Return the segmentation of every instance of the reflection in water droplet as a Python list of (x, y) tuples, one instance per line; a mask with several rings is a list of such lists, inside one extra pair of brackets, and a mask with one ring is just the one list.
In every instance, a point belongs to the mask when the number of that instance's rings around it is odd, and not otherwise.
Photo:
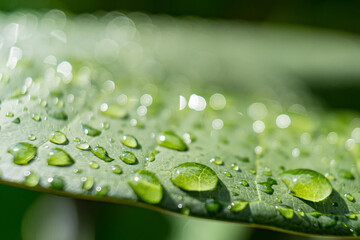
[(160, 132), (157, 137), (157, 144), (160, 146), (176, 150), (181, 151), (185, 151), (188, 149), (187, 146), (180, 137), (173, 132), (171, 131), (162, 131), (164, 132)]
[(146, 160), (149, 162), (153, 162), (155, 159), (156, 154), (157, 154), (160, 152), (156, 150), (152, 150), (152, 152), (151, 150), (149, 154), (147, 158), (146, 156)]
[(138, 146), (138, 142), (136, 138), (134, 136), (130, 135), (123, 135), (120, 140), (122, 144), (128, 147), (133, 148), (137, 148)]
[(29, 143), (21, 142), (19, 143), (17, 143), (8, 148), (7, 152), (11, 154), (13, 157), (13, 162), (16, 164), (21, 165), (25, 165), (29, 163), (35, 157), (37, 153), (37, 147)]
[(310, 201), (314, 202), (318, 202), (323, 200), (329, 196), (332, 192), (332, 187), (328, 179), (321, 174), (315, 171), (308, 169), (296, 169), (290, 170), (281, 173), (281, 179), (285, 184), (288, 188), (290, 192), (289, 193), (299, 198)]
[(178, 209), (180, 209), (180, 211), (183, 215), (188, 216), (190, 215), (190, 208), (186, 206), (185, 206), (182, 204), (178, 204)]
[(178, 187), (184, 190), (189, 191), (210, 191), (215, 189), (218, 183), (218, 178), (215, 172), (210, 168), (204, 165), (198, 163), (190, 162), (185, 163), (181, 164), (174, 168), (171, 174), (170, 180)]
[(48, 165), (57, 166), (68, 166), (74, 164), (75, 162), (69, 155), (68, 153), (67, 153), (63, 150), (59, 148), (54, 148), (50, 150), (47, 161)]
[(7, 112), (5, 116), (8, 117), (14, 117), (14, 113), (10, 112)]
[(225, 176), (231, 178), (232, 176), (232, 174), (230, 172), (226, 171), (224, 173)]
[(138, 197), (142, 200), (146, 202), (151, 204), (155, 204), (159, 203), (162, 199), (163, 195), (163, 189), (160, 182), (153, 172), (152, 174), (152, 172), (145, 170), (138, 170), (129, 175), (128, 182), (129, 186), (130, 186)]

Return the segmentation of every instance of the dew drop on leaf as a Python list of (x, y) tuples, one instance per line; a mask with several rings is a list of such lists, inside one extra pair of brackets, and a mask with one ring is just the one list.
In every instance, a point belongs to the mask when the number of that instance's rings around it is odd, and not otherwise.
[(349, 193), (347, 193), (344, 195), (348, 201), (354, 202), (354, 197)]
[(232, 174), (230, 172), (226, 171), (224, 173), (225, 176), (231, 178), (232, 176)]
[(174, 183), (173, 184), (182, 189), (188, 191), (210, 191), (215, 189), (218, 183), (218, 178), (215, 172), (210, 168), (202, 164), (198, 163), (190, 162), (185, 163), (181, 164), (174, 168), (171, 174), (170, 180)]
[(89, 164), (90, 168), (95, 169), (101, 168), (100, 167), (100, 165), (96, 162), (91, 161), (90, 163), (89, 161)]
[(120, 105), (103, 103), (103, 104), (100, 105), (100, 112), (104, 115), (108, 117), (121, 119), (126, 117), (127, 115), (127, 111), (124, 107), (120, 106)]
[(68, 140), (65, 134), (60, 131), (56, 131), (54, 132), (53, 132), (49, 138), (49, 141), (55, 144), (60, 144), (58, 145), (65, 144), (69, 141)]
[(275, 207), (278, 212), (284, 217), (287, 219), (292, 219), (294, 215), (294, 213), (293, 209), (287, 207), (277, 206)]
[(274, 190), (272, 187), (273, 185), (277, 185), (277, 181), (272, 178), (268, 178), (266, 182), (262, 182), (258, 183), (260, 186), (260, 190), (265, 193), (269, 194), (273, 194)]
[(80, 149), (81, 150), (89, 150), (90, 146), (88, 143), (78, 143), (80, 144), (76, 144), (76, 148)]
[(354, 175), (348, 170), (343, 169), (339, 170), (339, 176), (345, 179), (353, 180), (355, 179)]
[(122, 144), (128, 147), (133, 148), (137, 148), (138, 146), (138, 142), (136, 138), (134, 136), (130, 135), (123, 135), (120, 140)]
[(128, 151), (124, 151), (120, 154), (120, 158), (124, 163), (129, 164), (135, 164), (137, 160), (135, 155), (132, 152)]
[(63, 150), (59, 148), (55, 148), (51, 149), (48, 155), (48, 160), (47, 158), (48, 165), (55, 166), (68, 166), (74, 164), (75, 162), (70, 156), (68, 153)]
[(248, 187), (249, 185), (249, 183), (245, 180), (241, 180), (240, 183), (242, 186)]
[(240, 212), (246, 208), (246, 206), (250, 203), (246, 201), (233, 201), (229, 206), (230, 211), (233, 212)]
[(112, 172), (115, 174), (121, 174), (122, 172), (122, 170), (120, 166), (118, 165), (113, 165), (112, 167), (111, 165)]
[(96, 196), (101, 197), (106, 196), (110, 189), (110, 186), (106, 185), (104, 186), (97, 186), (95, 190), (96, 190)]
[(19, 143), (17, 143), (8, 148), (7, 152), (11, 154), (13, 157), (13, 162), (16, 164), (21, 165), (25, 165), (29, 163), (36, 155), (37, 151), (37, 147), (29, 143), (21, 142)]
[(34, 187), (38, 185), (40, 178), (38, 174), (34, 172), (29, 171), (25, 171), (24, 173), (25, 177), (24, 184), (30, 187)]
[(219, 157), (214, 157), (210, 159), (210, 162), (217, 165), (223, 165), (224, 164), (221, 158)]
[(53, 189), (59, 190), (63, 190), (65, 186), (65, 181), (62, 177), (58, 176), (56, 176), (48, 178), (48, 182), (50, 185), (49, 187)]
[(82, 189), (86, 191), (90, 190), (93, 186), (94, 184), (94, 180), (93, 176), (89, 175), (81, 178), (82, 184)]
[(289, 193), (299, 198), (310, 201), (314, 202), (318, 202), (323, 200), (329, 196), (332, 192), (332, 187), (328, 179), (321, 174), (315, 171), (308, 169), (295, 169), (289, 170), (284, 172), (280, 174), (281, 179), (285, 184), (289, 190)]
[(19, 117), (18, 117), (16, 118), (12, 121), (12, 122), (16, 124), (20, 124), (21, 121)]
[(100, 135), (101, 133), (101, 131), (90, 126), (91, 125), (86, 124), (82, 124), (82, 129), (84, 133), (85, 134), (89, 136), (95, 137), (96, 136)]
[(35, 141), (37, 139), (35, 135), (34, 134), (30, 134), (28, 137), (28, 140), (31, 141)]
[(173, 132), (171, 131), (164, 131), (159, 133), (156, 139), (157, 139), (157, 144), (160, 146), (180, 151), (185, 151), (188, 149), (187, 146), (180, 137)]
[(215, 199), (211, 198), (212, 199), (207, 199), (205, 202), (205, 207), (208, 213), (212, 214), (217, 213), (220, 211), (222, 207), (220, 203)]
[(34, 113), (32, 116), (32, 118), (33, 120), (38, 122), (41, 121), (41, 118), (39, 114)]
[(106, 162), (110, 162), (114, 160), (113, 158), (109, 157), (107, 152), (104, 148), (100, 146), (95, 146), (97, 147), (91, 148), (91, 151), (94, 155), (100, 159), (105, 161)]
[(138, 197), (142, 200), (148, 203), (155, 204), (159, 203), (161, 200), (163, 196), (163, 189), (160, 182), (153, 172), (152, 174), (152, 172), (145, 170), (138, 170), (128, 176), (128, 183)]

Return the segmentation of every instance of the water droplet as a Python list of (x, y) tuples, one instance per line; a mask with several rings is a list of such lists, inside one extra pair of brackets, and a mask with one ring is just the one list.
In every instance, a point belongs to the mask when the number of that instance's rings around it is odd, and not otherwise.
[(272, 176), (271, 170), (268, 168), (267, 167), (263, 173), (265, 176)]
[(76, 148), (80, 149), (81, 150), (89, 150), (90, 146), (88, 143), (78, 143), (80, 144), (76, 144)]
[(290, 191), (289, 193), (299, 198), (310, 201), (314, 202), (318, 202), (323, 200), (329, 196), (332, 192), (332, 188), (330, 183), (328, 179), (321, 174), (315, 171), (307, 169), (295, 169), (293, 170), (289, 170), (281, 173), (281, 178)]
[(120, 166), (118, 165), (113, 165), (112, 167), (111, 165), (112, 172), (115, 174), (121, 174), (122, 172), (122, 170)]
[(249, 183), (245, 180), (241, 180), (240, 183), (242, 186), (248, 187), (249, 185)]
[(82, 184), (82, 189), (87, 191), (91, 189), (92, 188), (94, 184), (94, 180), (93, 176), (89, 176), (91, 175), (84, 177), (81, 178)]
[(57, 166), (67, 166), (71, 165), (75, 163), (73, 159), (63, 150), (59, 148), (54, 148), (52, 149), (51, 149), (48, 155), (48, 160), (47, 158), (48, 165)]
[(179, 208), (181, 213), (186, 216), (189, 216), (190, 214), (190, 208), (186, 206), (185, 206), (182, 204), (178, 204), (178, 208)]
[(170, 131), (163, 131), (162, 133), (161, 131), (157, 137), (157, 144), (160, 146), (176, 150), (181, 151), (185, 151), (188, 149), (187, 146), (180, 137), (175, 134), (174, 132)]
[(96, 192), (96, 196), (101, 197), (106, 196), (110, 189), (110, 186), (106, 185), (104, 186), (97, 186), (96, 189), (95, 189), (97, 193)]
[(135, 155), (131, 152), (127, 151), (123, 151), (120, 155), (120, 158), (124, 163), (129, 164), (135, 164), (137, 160)]
[(58, 120), (64, 120), (64, 121), (68, 119), (68, 116), (63, 110), (59, 109), (54, 109), (56, 108), (49, 110), (47, 111), (49, 115), (50, 116)]
[(138, 142), (136, 138), (134, 136), (130, 135), (123, 135), (120, 140), (122, 144), (128, 147), (133, 148), (137, 148), (138, 146)]
[(217, 200), (213, 199), (207, 199), (205, 202), (205, 207), (207, 211), (207, 212), (212, 214), (216, 213), (220, 211), (222, 207), (220, 203)]
[(232, 174), (230, 172), (226, 171), (224, 173), (225, 176), (231, 178), (232, 176)]
[(29, 136), (28, 134), (28, 140), (31, 141), (35, 141), (37, 139), (35, 135), (34, 134), (30, 134)]
[(298, 209), (297, 212), (300, 216), (304, 217), (305, 215), (304, 211), (303, 211), (300, 209)]
[(16, 118), (12, 121), (12, 122), (16, 124), (20, 124), (21, 121), (19, 117), (18, 117)]
[(24, 184), (30, 187), (34, 187), (38, 185), (39, 183), (40, 178), (39, 178), (38, 174), (34, 173), (36, 172), (25, 171), (24, 173), (25, 177)]
[(357, 219), (357, 215), (354, 213), (350, 213), (346, 215), (347, 218), (348, 216), (348, 218), (353, 220)]
[(7, 112), (5, 116), (8, 117), (14, 117), (14, 113), (10, 112)]
[(53, 189), (59, 190), (63, 190), (65, 185), (65, 181), (62, 177), (58, 176), (53, 176), (55, 177), (48, 178), (48, 183), (49, 181), (50, 185), (49, 187)]
[(210, 162), (215, 164), (218, 165), (223, 165), (224, 164), (221, 158), (219, 157), (214, 157), (210, 159)]
[(65, 144), (69, 141), (68, 140), (65, 134), (60, 131), (56, 131), (52, 133), (49, 139), (49, 141), (55, 144), (59, 144), (60, 145)]
[(82, 169), (78, 169), (76, 168), (72, 171), (76, 174), (79, 174), (83, 172), (83, 170)]
[(322, 213), (318, 212), (312, 212), (311, 215), (312, 216), (316, 218), (320, 218), (318, 217), (322, 216)]
[(119, 105), (115, 104), (110, 104), (104, 103), (100, 105), (100, 112), (104, 115), (113, 118), (119, 118), (121, 119), (126, 117), (127, 116), (127, 112), (126, 108), (123, 107)]
[(238, 172), (242, 172), (241, 171), (238, 165), (234, 163), (231, 164), (231, 169)]
[(95, 137), (96, 136), (100, 135), (101, 133), (101, 131), (92, 127), (91, 126), (86, 124), (82, 124), (82, 129), (84, 133), (85, 134), (89, 136)]
[(183, 136), (183, 138), (186, 144), (189, 144), (195, 141), (196, 139), (196, 138), (193, 134), (189, 133), (184, 133)]
[(278, 203), (282, 203), (282, 200), (278, 198), (276, 198), (276, 200)]
[(95, 169), (101, 168), (100, 167), (100, 165), (96, 162), (91, 161), (90, 163), (89, 161), (89, 164), (90, 168)]
[(347, 199), (348, 200), (352, 202), (354, 202), (354, 197), (349, 193), (347, 193), (344, 195)]
[(128, 182), (129, 185), (140, 199), (148, 203), (155, 204), (159, 203), (162, 199), (163, 195), (163, 189), (158, 179), (155, 175), (155, 174), (149, 171), (145, 170), (138, 170), (129, 175)]
[(106, 130), (110, 128), (110, 123), (108, 122), (103, 122), (102, 124), (101, 122), (101, 127)]
[(215, 172), (210, 168), (204, 165), (198, 163), (190, 162), (185, 163), (181, 164), (174, 168), (172, 172), (170, 180), (178, 187), (184, 190), (189, 191), (210, 191), (215, 189), (218, 183), (218, 178)]
[(249, 169), (249, 173), (253, 174), (254, 176), (256, 173), (256, 171), (251, 169), (250, 171)]
[(235, 212), (239, 212), (243, 210), (248, 206), (249, 202), (245, 201), (234, 201), (233, 203), (232, 201), (229, 207), (230, 211)]
[(275, 207), (278, 212), (284, 217), (287, 219), (292, 219), (294, 215), (294, 213), (293, 209), (287, 207), (277, 206)]
[(97, 146), (93, 148), (92, 147), (91, 151), (94, 155), (102, 160), (104, 160), (106, 162), (110, 162), (114, 160), (113, 158), (109, 157), (107, 152), (104, 148), (100, 146)]
[(277, 181), (271, 178), (268, 178), (266, 182), (262, 182), (258, 183), (261, 187), (260, 188), (261, 191), (268, 194), (273, 194), (274, 190), (272, 187), (273, 185), (277, 185)]
[(160, 152), (156, 150), (152, 150), (151, 152), (150, 150), (149, 156), (145, 159), (149, 162), (153, 162), (155, 159), (156, 154), (157, 154)]
[(8, 148), (7, 152), (11, 154), (13, 157), (13, 162), (16, 164), (21, 165), (25, 165), (29, 163), (36, 155), (37, 151), (37, 147), (29, 143), (21, 142), (19, 143), (17, 143)]
[(32, 118), (33, 120), (38, 122), (41, 121), (41, 118), (39, 114), (34, 113), (33, 115), (32, 113)]
[(343, 169), (339, 170), (339, 176), (345, 179), (353, 180), (355, 179), (354, 175), (348, 170)]

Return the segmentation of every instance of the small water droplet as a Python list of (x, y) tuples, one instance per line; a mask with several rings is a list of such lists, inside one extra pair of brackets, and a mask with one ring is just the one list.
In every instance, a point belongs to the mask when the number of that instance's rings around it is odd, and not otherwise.
[(249, 202), (245, 201), (235, 201), (231, 202), (231, 203), (229, 207), (230, 211), (235, 212), (240, 212), (246, 208), (248, 206)]
[(104, 103), (100, 105), (100, 112), (104, 115), (113, 118), (119, 118), (121, 119), (126, 117), (127, 115), (127, 111), (125, 107), (115, 104), (110, 104)]
[(152, 174), (152, 172), (145, 170), (138, 170), (133, 173), (129, 175), (128, 182), (129, 185), (140, 199), (148, 203), (155, 204), (159, 203), (162, 199), (163, 195), (163, 189), (160, 182), (153, 172)]
[(339, 170), (339, 176), (345, 179), (353, 180), (355, 179), (354, 175), (348, 170), (343, 169)]
[(68, 141), (68, 140), (65, 134), (60, 131), (57, 131), (53, 132), (49, 138), (49, 141), (55, 144), (62, 145), (62, 144), (66, 144)]
[(355, 199), (354, 198), (350, 193), (347, 193), (344, 195), (347, 199), (348, 200), (352, 202), (354, 202)]
[(357, 215), (354, 213), (349, 213), (351, 214), (347, 214), (346, 217), (348, 217), (348, 218), (353, 220), (357, 219)]
[(21, 142), (19, 143), (17, 143), (8, 148), (7, 152), (11, 154), (13, 157), (13, 162), (16, 164), (21, 165), (25, 165), (29, 163), (35, 157), (37, 153), (37, 147), (29, 143)]
[(231, 164), (231, 169), (238, 172), (242, 172), (241, 171), (238, 165), (234, 163)]
[(32, 118), (33, 120), (38, 122), (41, 121), (41, 118), (39, 114), (34, 113), (33, 115), (32, 113)]
[(25, 171), (24, 173), (25, 177), (24, 184), (30, 187), (34, 187), (38, 185), (39, 183), (40, 178), (39, 178), (38, 174), (34, 173), (36, 172)]
[(14, 113), (10, 112), (7, 112), (5, 116), (8, 117), (14, 117)]
[(183, 215), (188, 216), (190, 215), (190, 208), (186, 206), (185, 206), (182, 204), (178, 204), (178, 209), (180, 209), (180, 211)]
[(90, 145), (87, 143), (78, 143), (80, 144), (76, 144), (76, 148), (80, 149), (81, 150), (89, 150), (90, 149)]
[(65, 181), (62, 177), (58, 176), (56, 176), (48, 178), (48, 183), (50, 183), (50, 186), (49, 187), (53, 189), (59, 190), (63, 190), (65, 186)]
[(172, 172), (170, 180), (174, 183), (173, 184), (182, 189), (188, 191), (210, 191), (215, 189), (218, 183), (218, 178), (215, 172), (210, 168), (204, 165), (198, 163), (190, 162), (185, 163), (181, 164), (174, 168)]
[(207, 199), (205, 202), (205, 207), (208, 213), (213, 214), (218, 213), (221, 209), (222, 207), (220, 203), (216, 200), (211, 198), (212, 199)]
[(249, 183), (245, 180), (241, 180), (240, 183), (242, 186), (248, 187), (249, 185)]
[(297, 212), (300, 216), (304, 217), (305, 215), (304, 211), (303, 211), (300, 209), (298, 209)]
[(123, 135), (120, 140), (122, 144), (128, 147), (133, 148), (137, 148), (138, 146), (138, 142), (136, 138), (134, 136), (130, 135)]
[(137, 161), (136, 156), (131, 152), (127, 151), (123, 151), (120, 155), (120, 158), (124, 163), (129, 164), (135, 164)]
[(318, 212), (312, 212), (310, 215), (316, 218), (320, 218), (318, 217), (322, 216), (322, 213)]
[(153, 162), (155, 159), (156, 154), (157, 154), (160, 152), (156, 150), (152, 150), (152, 152), (151, 150), (147, 158), (145, 159), (149, 162)]
[(104, 148), (100, 146), (95, 146), (97, 147), (91, 148), (91, 152), (97, 157), (106, 162), (110, 162), (114, 160), (113, 158), (109, 157), (107, 152)]
[(112, 172), (115, 174), (121, 174), (122, 172), (122, 170), (120, 166), (118, 165), (113, 165), (112, 167), (111, 165)]
[(215, 164), (218, 165), (223, 165), (224, 164), (221, 158), (219, 157), (214, 157), (210, 159), (210, 162)]
[(90, 168), (95, 169), (101, 168), (100, 167), (100, 165), (96, 162), (91, 161), (90, 163), (89, 161), (89, 164)]
[(282, 200), (278, 198), (276, 198), (276, 200), (278, 203), (282, 203)]
[(314, 202), (318, 202), (323, 200), (329, 196), (332, 191), (332, 187), (328, 179), (321, 174), (315, 171), (308, 169), (295, 169), (293, 170), (289, 170), (281, 173), (281, 180), (283, 181), (290, 191), (289, 193), (299, 198), (310, 201)]
[(106, 130), (110, 128), (110, 123), (108, 122), (102, 122), (101, 125), (102, 128)]
[(51, 149), (48, 155), (48, 160), (47, 158), (48, 165), (55, 166), (68, 166), (74, 164), (75, 162), (70, 156), (70, 155), (63, 150), (59, 148), (55, 148)]
[(20, 124), (21, 121), (19, 117), (18, 117), (16, 118), (12, 121), (12, 122), (16, 124)]
[(249, 174), (250, 173), (254, 175), (256, 174), (256, 171), (254, 170), (249, 170)]
[(28, 134), (28, 140), (31, 141), (35, 141), (37, 139), (35, 135), (34, 134), (30, 134), (29, 136)]
[(95, 190), (96, 190), (97, 194), (96, 192), (96, 196), (101, 197), (106, 196), (108, 193), (110, 189), (110, 186), (106, 185), (104, 186), (97, 186)]
[(277, 206), (275, 207), (278, 212), (284, 217), (287, 219), (292, 219), (294, 215), (294, 213), (293, 209), (287, 207)]
[(185, 151), (188, 149), (187, 146), (180, 137), (173, 132), (171, 131), (162, 131), (164, 132), (160, 132), (157, 137), (157, 144), (160, 146), (176, 150), (181, 151)]
[(82, 184), (82, 189), (86, 191), (90, 190), (93, 186), (94, 184), (94, 180), (93, 176), (88, 175), (88, 176), (83, 177), (81, 178)]
[(232, 174), (230, 172), (226, 171), (224, 173), (225, 176), (231, 178), (232, 176)]
[(84, 133), (85, 134), (89, 136), (95, 137), (96, 136), (100, 135), (101, 133), (101, 131), (92, 127), (91, 126), (86, 124), (82, 124), (82, 129)]

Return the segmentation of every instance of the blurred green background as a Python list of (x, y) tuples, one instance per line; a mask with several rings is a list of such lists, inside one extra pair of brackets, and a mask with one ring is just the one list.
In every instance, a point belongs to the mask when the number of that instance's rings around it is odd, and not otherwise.
[[(0, 228), (3, 239), (9, 240), (22, 239), (26, 240), (43, 239), (63, 240), (120, 239), (158, 239), (193, 240), (242, 239), (319, 239), (314, 237), (304, 237), (266, 230), (250, 228), (242, 225), (204, 220), (162, 213), (135, 207), (71, 199), (0, 185), (1, 202), (0, 209), (2, 216), (0, 220)], [(345, 1), (328, 0), (286, 1), (282, 0), (277, 2), (262, 0), (249, 1), (213, 0), (174, 0), (170, 1), (138, 0), (125, 1), (103, 0), (13, 0), (9, 1), (0, 1), (0, 11), (15, 11), (19, 9), (48, 9), (57, 8), (67, 12), (76, 13), (110, 11), (116, 10), (125, 11), (139, 11), (152, 14), (167, 14), (175, 16), (196, 16), (210, 18), (231, 19), (255, 22), (262, 24), (273, 23), (305, 25), (311, 27), (318, 27), (350, 32), (360, 34), (360, 1), (353, 0)], [(317, 88), (315, 84), (311, 89), (331, 107), (360, 109), (359, 102), (346, 98), (355, 94), (360, 88), (346, 86), (342, 88), (338, 86), (327, 88)], [(334, 92), (338, 96), (342, 96), (333, 101)]]

